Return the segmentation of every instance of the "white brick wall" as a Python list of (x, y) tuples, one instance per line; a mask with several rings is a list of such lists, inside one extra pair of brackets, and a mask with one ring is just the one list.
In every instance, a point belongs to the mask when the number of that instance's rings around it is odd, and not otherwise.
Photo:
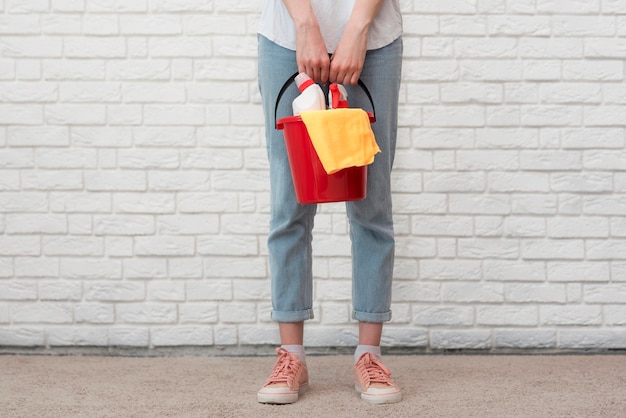
[[(271, 320), (266, 235), (268, 220), (268, 174), (256, 72), (256, 26), (260, 1), (219, 0), (0, 0), (0, 345), (13, 347), (106, 346), (153, 348), (172, 346), (239, 346), (277, 343), (277, 330)], [(398, 148), (394, 180), (397, 247), (393, 321), (385, 328), (384, 345), (420, 349), (626, 349), (626, 0), (404, 0), (405, 50)], [(356, 343), (356, 326), (350, 319), (350, 250), (343, 204), (320, 207), (315, 235), (315, 319), (306, 326), (308, 346), (348, 346)]]

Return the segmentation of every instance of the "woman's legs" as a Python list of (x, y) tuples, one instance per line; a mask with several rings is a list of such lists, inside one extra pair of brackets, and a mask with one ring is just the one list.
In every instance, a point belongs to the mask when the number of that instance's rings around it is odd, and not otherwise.
[[(384, 48), (368, 51), (361, 78), (370, 91), (375, 106), (376, 120), (372, 127), (381, 152), (375, 156), (374, 163), (368, 166), (367, 199), (347, 203), (347, 211), (350, 223), (350, 231), (352, 243), (353, 281), (353, 318), (366, 323), (381, 323), (391, 319), (391, 291), (394, 257), (394, 239), (391, 194), (391, 173), (395, 152), (397, 132), (397, 118), (402, 59), (402, 40), (399, 39)], [(371, 109), (368, 97), (356, 86), (350, 88), (348, 100), (351, 106)], [(368, 330), (372, 327), (365, 326), (362, 330)]]
[(272, 319), (279, 322), (300, 322), (313, 317), (312, 302), (312, 232), (316, 205), (301, 205), (297, 203), (282, 131), (275, 129), (275, 119), (292, 115), (291, 103), (299, 93), (294, 84), (287, 90), (279, 103), (277, 115), (274, 114), (277, 97), (282, 86), (297, 70), (295, 52), (281, 47), (259, 35), (259, 84), (265, 117), (267, 149), (270, 168), (270, 183), (271, 215), (268, 242), (270, 268), (272, 287)]

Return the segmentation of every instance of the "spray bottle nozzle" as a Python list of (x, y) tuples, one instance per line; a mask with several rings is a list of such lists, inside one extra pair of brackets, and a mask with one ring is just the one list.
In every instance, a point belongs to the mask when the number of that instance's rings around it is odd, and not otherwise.
[(329, 87), (330, 96), (329, 99), (329, 107), (332, 109), (343, 108), (347, 108), (348, 106), (347, 96), (347, 92), (345, 88), (340, 84), (332, 83)]

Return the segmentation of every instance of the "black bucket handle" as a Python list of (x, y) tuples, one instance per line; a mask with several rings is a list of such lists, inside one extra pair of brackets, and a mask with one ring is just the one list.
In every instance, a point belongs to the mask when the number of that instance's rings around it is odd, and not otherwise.
[[(296, 72), (290, 77), (289, 77), (280, 90), (276, 101), (274, 113), (275, 128), (277, 128), (277, 113), (280, 100), (287, 89), (291, 84), (295, 82), (295, 78), (300, 72)], [(363, 81), (359, 78), (358, 84), (366, 94), (369, 100), (372, 107), (372, 113), (374, 116), (375, 121), (375, 108), (373, 100), (371, 94), (369, 90)]]

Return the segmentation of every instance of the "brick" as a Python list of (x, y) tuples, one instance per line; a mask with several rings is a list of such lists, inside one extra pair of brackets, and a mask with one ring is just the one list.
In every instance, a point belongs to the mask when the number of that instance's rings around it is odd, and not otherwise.
[(534, 306), (503, 305), (505, 306), (478, 306), (476, 309), (476, 324), (484, 326), (535, 326), (538, 322), (538, 307)]
[(607, 325), (620, 326), (626, 325), (626, 305), (605, 305), (603, 308), (605, 322)]
[[(0, 324), (7, 324), (10, 322), (9, 305), (5, 303), (0, 303)], [(0, 343), (1, 345), (1, 341), (0, 339)]]
[(626, 207), (626, 198), (619, 195), (615, 195), (611, 196), (583, 196), (583, 213), (591, 215), (610, 215), (621, 216), (625, 213)]
[(102, 239), (98, 238), (71, 236), (45, 236), (42, 240), (43, 253), (48, 256), (53, 256), (57, 255), (66, 256), (98, 256), (103, 255), (103, 243)]
[(424, 279), (433, 280), (480, 280), (482, 274), (481, 269), (480, 261), (462, 260), (420, 260), (419, 265), (420, 277)]
[(150, 235), (155, 233), (155, 223), (154, 218), (150, 216), (132, 215), (118, 215), (116, 216), (95, 216), (93, 220), (94, 224), (94, 231), (96, 235)]
[(583, 287), (583, 298), (586, 303), (600, 303), (604, 304), (615, 303), (622, 303), (626, 302), (626, 284), (585, 284)]
[(445, 302), (465, 303), (488, 302), (500, 302), (504, 301), (504, 290), (501, 284), (489, 282), (473, 282), (463, 283), (447, 282), (442, 285), (442, 300)]
[(430, 345), (432, 349), (486, 349), (491, 347), (491, 331), (487, 330), (435, 330), (430, 332)]
[(505, 300), (509, 302), (532, 304), (543, 303), (565, 303), (567, 300), (566, 284), (552, 284), (520, 283), (512, 283), (505, 286)]
[(171, 125), (196, 126), (202, 125), (206, 122), (204, 109), (198, 106), (154, 105), (151, 104), (144, 107), (144, 120), (147, 125), (154, 125), (158, 126)]
[(543, 262), (522, 261), (510, 260), (485, 260), (483, 263), (483, 272), (485, 280), (496, 281), (533, 281), (531, 282), (544, 281), (546, 278), (546, 268)]
[(156, 324), (174, 323), (177, 317), (176, 306), (175, 304), (167, 303), (136, 303), (120, 304), (116, 305), (116, 318), (121, 323), (128, 323), (139, 324), (143, 323)]
[(602, 322), (602, 309), (600, 306), (580, 305), (557, 305), (553, 306), (539, 306), (540, 325), (576, 325), (581, 326), (600, 325)]
[(124, 277), (130, 279), (163, 279), (167, 277), (167, 260), (163, 258), (139, 257), (135, 257), (123, 260), (123, 265)]
[[(234, 81), (246, 81), (257, 76), (254, 70), (250, 65), (249, 60), (245, 59), (214, 59), (204, 60), (200, 59), (193, 62), (193, 72), (196, 80), (207, 81), (225, 80)], [(213, 83), (209, 85), (219, 86), (219, 83)], [(228, 71), (223, 70), (228, 67)]]
[(165, 346), (202, 346), (213, 345), (213, 336), (210, 328), (203, 326), (198, 327), (186, 326), (179, 326), (174, 328), (170, 327), (156, 327), (151, 330), (151, 344), (156, 347)]
[(79, 301), (82, 297), (82, 284), (78, 282), (71, 282), (55, 280), (48, 281), (39, 281), (38, 286), (38, 290), (39, 300), (44, 301)]
[(150, 6), (150, 10), (163, 13), (164, 12), (209, 12), (214, 10), (214, 6), (213, 2), (203, 2), (199, 3), (194, 0), (178, 0), (174, 1), (168, 0), (150, 0), (149, 4)]
[(185, 170), (183, 171), (154, 171), (148, 172), (148, 189), (154, 191), (189, 191), (191, 190), (206, 191), (210, 190), (210, 174), (206, 171)]
[(147, 286), (148, 299), (152, 301), (175, 302), (184, 302), (185, 298), (185, 287), (184, 283), (180, 282), (158, 280), (153, 280), (148, 283)]
[(84, 176), (85, 188), (89, 191), (97, 192), (108, 191), (130, 191), (128, 192), (145, 191), (147, 188), (147, 176), (145, 172), (136, 170), (114, 171), (110, 170), (99, 170), (97, 171), (90, 171), (84, 172)]
[(551, 35), (551, 19), (546, 16), (532, 16), (510, 15), (504, 16), (489, 16), (488, 23), (488, 34), (498, 36), (547, 36)]
[(208, 38), (200, 36), (181, 36), (179, 37), (167, 37), (151, 38), (149, 44), (150, 56), (157, 58), (178, 58), (182, 57), (191, 58), (205, 58), (213, 56), (213, 51), (212, 44)]
[(495, 348), (521, 348), (525, 349), (542, 348), (556, 348), (557, 342), (556, 332), (552, 329), (496, 329), (494, 332), (494, 342)]
[(168, 80), (171, 73), (171, 65), (168, 60), (156, 59), (148, 59), (146, 60), (133, 60), (111, 61), (106, 61), (106, 72), (109, 76), (111, 80), (124, 80), (122, 81), (135, 80), (147, 81), (150, 80)]
[(202, 277), (203, 271), (202, 260), (199, 258), (180, 258), (171, 258), (168, 262), (168, 274), (171, 279), (197, 279)]
[(507, 59), (496, 60), (490, 59), (474, 60), (469, 58), (459, 63), (460, 73), (464, 80), (492, 82), (501, 81), (516, 81), (522, 79), (522, 63), (518, 61)]
[(586, 252), (588, 260), (608, 260), (615, 259), (620, 260), (626, 258), (626, 240), (611, 239), (613, 240), (586, 240)]
[(548, 192), (550, 189), (550, 179), (548, 174), (532, 172), (513, 173), (509, 172), (493, 172), (488, 175), (489, 190), (493, 192), (500, 193), (514, 192), (523, 193), (535, 193)]
[(37, 290), (36, 283), (31, 281), (23, 281), (9, 280), (9, 281), (0, 281), (0, 300), (13, 300), (17, 301), (24, 300), (33, 300), (37, 299)]
[(602, 107), (602, 112), (592, 108), (584, 108), (584, 120), (586, 125), (593, 126), (626, 126), (626, 122), (620, 117), (626, 109), (626, 106), (611, 106), (607, 105)]
[(235, 345), (238, 343), (237, 327), (232, 325), (227, 325), (221, 326), (217, 325), (213, 327), (214, 342), (216, 346)]
[(534, 59), (539, 58), (545, 58), (552, 59), (557, 58), (568, 59), (579, 58), (583, 56), (583, 44), (581, 39), (560, 37), (544, 38), (536, 38), (529, 37), (520, 39), (518, 49), (521, 57)]
[(7, 278), (12, 276), (13, 274), (13, 258), (7, 257), (0, 257), (0, 278)]
[(64, 45), (61, 37), (39, 36), (3, 36), (1, 43), (3, 47), (3, 57), (30, 58), (59, 58), (63, 56), (63, 49)]
[(69, 346), (73, 347), (80, 346), (106, 346), (108, 343), (108, 332), (105, 328), (93, 327), (50, 327), (46, 329), (47, 342), (51, 346)]
[(470, 306), (418, 306), (413, 308), (413, 322), (415, 325), (428, 326), (446, 326), (455, 327), (470, 326), (474, 324), (474, 309)]
[(97, 282), (90, 282), (85, 287), (85, 300), (89, 301), (108, 302), (126, 302), (143, 300), (145, 296), (145, 286), (143, 283), (135, 282), (100, 281), (99, 281)]
[(136, 255), (143, 256), (187, 256), (194, 255), (195, 251), (195, 240), (190, 237), (181, 237), (159, 236), (157, 237), (136, 237), (134, 249)]
[(402, 328), (390, 329), (386, 329), (381, 340), (381, 346), (386, 347), (394, 346), (399, 347), (427, 347), (428, 343), (428, 333), (426, 329), (416, 328), (412, 327), (408, 328), (400, 327)]
[(558, 348), (572, 348), (579, 349), (583, 348), (602, 349), (609, 349), (613, 348), (618, 349), (626, 346), (626, 333), (623, 328), (599, 329), (563, 329), (558, 331)]
[(179, 16), (168, 14), (152, 14), (148, 15), (124, 15), (120, 16), (120, 33), (123, 35), (177, 35), (182, 33), (182, 22)]
[(584, 245), (583, 241), (579, 239), (565, 240), (547, 240), (529, 239), (521, 242), (521, 257), (529, 260), (536, 259), (584, 259)]
[(17, 303), (10, 306), (11, 319), (14, 324), (26, 323), (45, 324), (54, 324), (71, 323), (73, 320), (73, 311), (71, 303), (42, 302), (35, 303)]
[(244, 35), (246, 26), (245, 16), (241, 15), (217, 15), (196, 14), (185, 16), (184, 20), (185, 34), (190, 35)]
[(75, 321), (78, 323), (101, 324), (111, 324), (115, 322), (115, 317), (114, 306), (110, 304), (86, 303), (83, 303), (75, 305), (74, 310)]
[(179, 319), (181, 323), (201, 323), (205, 324), (212, 323), (210, 324), (217, 323), (219, 317), (217, 304), (204, 303), (188, 303), (190, 302), (179, 305)]
[(48, 190), (52, 191), (65, 190), (81, 190), (83, 187), (83, 181), (81, 173), (77, 171), (40, 170), (35, 171), (22, 171), (22, 186), (24, 190)]
[(233, 288), (231, 280), (217, 279), (212, 279), (208, 280), (200, 280), (188, 281), (186, 284), (187, 301), (204, 301), (208, 300), (213, 301), (229, 301), (233, 299)]
[(563, 262), (553, 261), (555, 262), (548, 262), (547, 269), (547, 277), (549, 281), (560, 282), (565, 282), (608, 281), (610, 276), (610, 267), (608, 263), (600, 262), (585, 262), (581, 261)]
[(257, 311), (255, 303), (234, 302), (232, 303), (221, 303), (218, 305), (220, 322), (242, 324), (256, 322), (257, 320)]
[(449, 212), (455, 214), (495, 215), (508, 215), (511, 211), (511, 204), (508, 196), (493, 194), (489, 195), (479, 194), (451, 194), (449, 197)]
[(510, 216), (505, 219), (503, 227), (503, 232), (506, 237), (534, 237), (538, 238), (546, 236), (546, 223), (544, 219), (534, 217)]
[(0, 345), (10, 347), (32, 347), (44, 345), (45, 335), (43, 328), (18, 326), (16, 327), (0, 327)]
[(47, 123), (54, 125), (83, 125), (104, 124), (106, 121), (106, 108), (101, 105), (91, 104), (87, 105), (69, 104), (53, 104), (45, 107), (45, 119)]
[(65, 37), (63, 42), (64, 52), (64, 56), (68, 58), (103, 58), (107, 59), (118, 58), (124, 58), (126, 55), (126, 45), (123, 38), (119, 37)]
[(604, 60), (582, 61), (573, 60), (568, 62), (563, 62), (563, 79), (569, 81), (618, 81), (623, 80), (623, 76), (624, 66), (623, 62), (615, 60), (611, 61)]
[(150, 331), (148, 328), (138, 327), (116, 327), (109, 330), (109, 343), (111, 346), (128, 347), (148, 347), (150, 339)]
[(0, 256), (40, 256), (42, 246), (38, 237), (24, 236), (0, 236)]

